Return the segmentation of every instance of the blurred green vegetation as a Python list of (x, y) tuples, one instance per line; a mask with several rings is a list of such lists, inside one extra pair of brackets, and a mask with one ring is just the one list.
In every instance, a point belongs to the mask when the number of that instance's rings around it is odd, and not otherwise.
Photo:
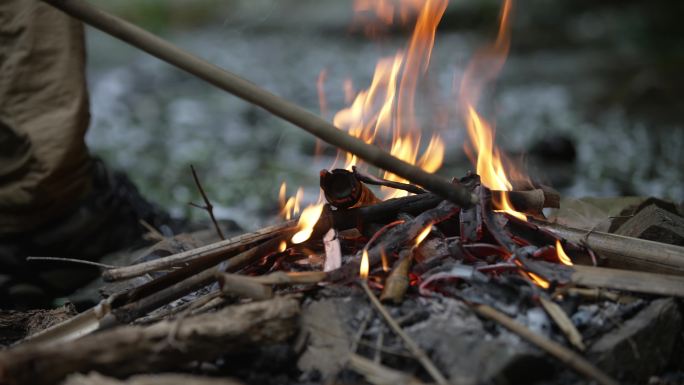
[(110, 11), (146, 29), (157, 32), (164, 32), (171, 29), (200, 27), (206, 23), (214, 21), (229, 10), (234, 1), (218, 0), (195, 0), (191, 1), (177, 0), (94, 0), (93, 3), (102, 8)]

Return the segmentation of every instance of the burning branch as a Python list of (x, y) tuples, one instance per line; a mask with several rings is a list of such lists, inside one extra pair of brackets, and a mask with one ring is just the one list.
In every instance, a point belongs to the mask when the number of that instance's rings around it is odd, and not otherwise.
[(275, 115), (284, 119), (332, 145), (340, 148), (382, 169), (386, 170), (418, 185), (460, 206), (467, 207), (477, 203), (478, 199), (466, 189), (418, 167), (401, 160), (376, 146), (350, 135), (324, 119), (297, 105), (271, 93), (256, 85), (234, 74), (209, 63), (126, 21), (100, 10), (84, 1), (78, 0), (42, 0), (47, 3), (84, 22), (124, 41), (152, 55), (200, 78), (248, 102), (263, 108)]

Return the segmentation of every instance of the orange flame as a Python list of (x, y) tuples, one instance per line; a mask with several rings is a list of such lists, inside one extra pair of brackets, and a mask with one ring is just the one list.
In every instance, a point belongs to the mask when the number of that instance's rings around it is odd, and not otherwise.
[[(550, 287), (550, 283), (541, 277), (531, 272), (526, 271), (521, 269), (520, 274), (529, 278), (534, 283), (540, 287), (544, 289), (548, 289)], [(523, 267), (522, 263), (518, 260), (515, 260), (514, 263), (522, 268)]]
[(304, 242), (309, 239), (313, 231), (313, 229), (319, 218), (322, 212), (324, 205), (323, 203), (316, 203), (305, 208), (300, 216), (297, 227), (299, 231), (293, 235), (291, 240), (293, 244), (298, 244)]
[(429, 225), (421, 231), (415, 239), (415, 246), (418, 246), (429, 234), (432, 228), (432, 225)]
[(288, 220), (300, 213), (300, 203), (302, 199), (303, 195), (303, 189), (299, 187), (296, 193), (293, 197), (286, 198), (286, 193), (287, 187), (285, 181), (281, 185), (279, 192), (279, 199), (281, 210), (279, 214), (287, 220)]
[[(374, 143), (388, 150), (392, 155), (411, 164), (415, 164), (429, 172), (433, 172), (440, 169), (444, 155), (444, 143), (438, 136), (434, 135), (421, 155), (421, 140), (420, 129), (415, 116), (415, 94), (418, 81), (427, 70), (434, 42), (436, 29), (446, 9), (447, 0), (374, 0), (355, 0), (355, 11), (376, 14), (378, 21), (387, 24), (394, 23), (397, 13), (401, 23), (406, 23), (410, 15), (417, 13), (414, 29), (406, 49), (400, 51), (392, 57), (387, 57), (378, 61), (370, 87), (358, 93), (349, 107), (341, 110), (334, 115), (333, 123), (350, 134), (369, 143)], [(402, 196), (409, 194), (404, 191), (382, 188), (386, 198)], [(352, 154), (347, 154), (344, 167), (348, 169), (361, 163)], [(407, 181), (386, 171), (384, 178), (400, 182)], [(345, 82), (345, 94), (351, 87), (350, 83)]]
[(278, 248), (279, 252), (284, 252), (287, 248), (287, 243), (285, 241), (281, 241)]
[(526, 272), (527, 275), (531, 278), (533, 282), (539, 286), (544, 289), (548, 289), (550, 286), (549, 282), (547, 281), (535, 274), (530, 272)]
[(388, 272), (389, 270), (389, 264), (388, 259), (386, 253), (384, 249), (381, 249), (381, 257), (382, 267), (384, 272)]
[[(491, 126), (477, 111), (477, 105), (485, 85), (496, 77), (501, 70), (506, 60), (510, 45), (510, 22), (511, 0), (505, 0), (501, 12), (499, 30), (495, 42), (491, 45), (479, 50), (466, 69), (461, 83), (460, 100), (465, 116), (465, 121), (470, 141), (470, 146), (466, 145), (466, 152), (470, 152), (471, 146), (477, 153), (476, 168), (483, 184), (492, 190), (511, 191), (513, 187), (507, 177), (502, 160), (502, 155), (494, 143), (494, 131)], [(495, 203), (496, 208), (525, 221), (527, 217), (513, 208), (507, 194), (502, 194), (502, 200)]]
[(574, 265), (573, 264), (572, 260), (570, 258), (566, 253), (563, 248), (560, 241), (556, 239), (556, 250), (559, 261), (564, 264), (570, 266)]
[(369, 273), (369, 258), (368, 254), (367, 249), (364, 248), (362, 253), (362, 257), (360, 265), (360, 269), (359, 274), (361, 279), (365, 281), (368, 277)]
[[(311, 236), (313, 229), (321, 214), (324, 206), (322, 196), (319, 196), (318, 202), (308, 206), (302, 211), (297, 224), (297, 232), (292, 238), (292, 243), (297, 244), (304, 242)], [(300, 213), (300, 206), (303, 196), (303, 189), (299, 187), (294, 197), (286, 198), (286, 193), (287, 187), (284, 181), (279, 190), (279, 200), (281, 208), (280, 215), (288, 220)], [(284, 241), (281, 245), (285, 244)]]

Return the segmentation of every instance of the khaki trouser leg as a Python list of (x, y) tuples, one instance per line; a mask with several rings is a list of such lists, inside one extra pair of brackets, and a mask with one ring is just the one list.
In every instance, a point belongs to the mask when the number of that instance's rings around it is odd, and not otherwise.
[(89, 121), (88, 98), (85, 76), (84, 30), (81, 23), (37, 0), (1, 0), (0, 5), (0, 235), (29, 231), (47, 223), (72, 209), (91, 188), (91, 166), (84, 138)]

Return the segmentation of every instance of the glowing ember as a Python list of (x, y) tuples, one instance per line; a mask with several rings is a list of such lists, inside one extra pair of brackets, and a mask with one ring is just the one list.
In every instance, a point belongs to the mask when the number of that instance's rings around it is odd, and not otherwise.
[(384, 249), (381, 250), (381, 255), (382, 267), (384, 272), (388, 272), (389, 270), (389, 263), (387, 258), (386, 253)]
[(368, 254), (367, 249), (364, 248), (362, 254), (362, 259), (361, 259), (359, 275), (362, 280), (367, 280), (369, 273), (369, 258)]
[(564, 264), (570, 266), (574, 265), (573, 264), (572, 260), (570, 258), (565, 252), (559, 240), (556, 240), (556, 250), (559, 261)]
[(415, 239), (415, 246), (418, 246), (427, 236), (430, 232), (432, 228), (432, 225), (430, 225), (423, 229), (418, 235)]
[(291, 238), (292, 243), (297, 244), (301, 243), (309, 239), (313, 231), (313, 229), (321, 214), (324, 206), (321, 202), (307, 207), (303, 210), (301, 215), (299, 219), (297, 227), (299, 231), (293, 235), (292, 240)]

